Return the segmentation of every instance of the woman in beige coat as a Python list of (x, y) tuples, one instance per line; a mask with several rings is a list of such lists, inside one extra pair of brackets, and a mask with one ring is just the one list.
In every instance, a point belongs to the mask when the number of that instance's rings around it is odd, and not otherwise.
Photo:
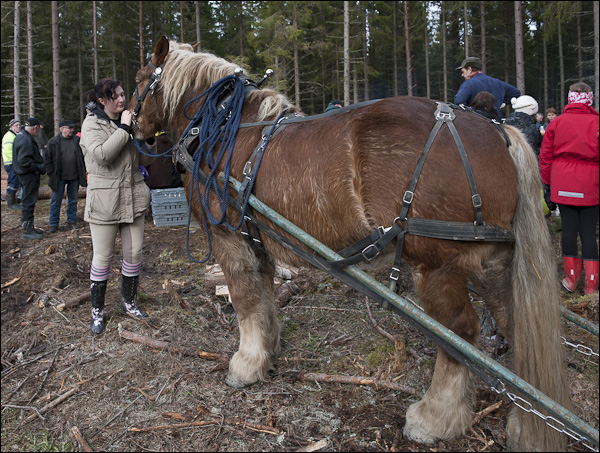
[[(92, 309), (92, 334), (98, 334), (104, 330), (104, 301), (111, 260), (113, 256), (117, 232), (120, 233), (123, 253), (121, 295), (121, 311), (136, 318), (142, 318), (148, 315), (137, 307), (136, 300), (141, 264), (145, 216), (150, 200), (150, 193), (139, 167), (149, 165), (155, 158), (139, 153), (131, 138), (132, 113), (125, 109), (125, 95), (120, 81), (106, 78), (101, 80), (86, 96), (87, 115), (82, 125), (80, 144), (84, 155), (88, 181), (84, 218), (90, 225), (93, 247), (93, 256), (90, 273)], [(155, 143), (147, 142), (148, 146), (154, 154)]]

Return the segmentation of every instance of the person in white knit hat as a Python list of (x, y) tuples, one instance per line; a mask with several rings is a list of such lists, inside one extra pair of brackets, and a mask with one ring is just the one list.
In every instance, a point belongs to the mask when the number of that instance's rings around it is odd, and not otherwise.
[(505, 120), (505, 124), (508, 124), (518, 128), (525, 136), (528, 142), (533, 149), (537, 156), (539, 156), (540, 148), (542, 141), (542, 137), (536, 124), (536, 121), (534, 116), (538, 111), (538, 103), (533, 97), (526, 95), (519, 96), (521, 97), (511, 99), (512, 107), (515, 111)]

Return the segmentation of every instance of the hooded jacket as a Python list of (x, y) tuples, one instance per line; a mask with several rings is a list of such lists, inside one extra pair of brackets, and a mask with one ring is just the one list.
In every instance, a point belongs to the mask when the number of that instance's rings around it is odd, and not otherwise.
[[(110, 120), (104, 111), (93, 103), (86, 105), (87, 115), (82, 125), (80, 145), (85, 159), (85, 165), (88, 175), (84, 220), (90, 223), (100, 224), (133, 223), (136, 218), (146, 213), (150, 202), (150, 192), (139, 169), (139, 165), (148, 165), (155, 160), (140, 153), (131, 140), (128, 127), (117, 121)], [(152, 139), (145, 144), (155, 154), (156, 142)]]
[(534, 151), (536, 155), (539, 155), (542, 140), (542, 136), (538, 129), (534, 118), (526, 113), (520, 112), (512, 112), (506, 120), (505, 123), (516, 127), (525, 135), (527, 141)]
[(561, 115), (550, 122), (543, 138), (539, 159), (541, 179), (544, 184), (549, 184), (551, 191), (551, 200), (556, 203), (574, 206), (594, 206), (599, 204), (599, 116), (597, 111), (590, 106), (579, 103), (572, 103), (565, 106)]

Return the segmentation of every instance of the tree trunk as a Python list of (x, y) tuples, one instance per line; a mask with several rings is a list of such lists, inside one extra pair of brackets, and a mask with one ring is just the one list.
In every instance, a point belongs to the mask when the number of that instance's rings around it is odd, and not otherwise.
[(467, 5), (468, 7), (467, 1), (464, 1), (464, 31), (465, 53), (465, 58), (467, 58), (470, 56), (469, 49), (469, 41), (468, 20), (468, 10)]
[(183, 22), (183, 2), (181, 1), (179, 2), (180, 14), (180, 42), (182, 43), (186, 42), (184, 41)]
[(364, 92), (364, 101), (369, 100), (369, 90), (368, 67), (368, 62), (367, 39), (367, 16), (366, 9), (363, 5), (363, 28), (362, 32), (363, 50), (363, 70)]
[(486, 73), (486, 32), (485, 9), (485, 1), (480, 1), (480, 9), (481, 15), (480, 13), (481, 23), (481, 50), (482, 72)]
[(577, 41), (578, 63), (578, 80), (582, 82), (583, 76), (583, 62), (582, 49), (581, 30), (581, 26), (580, 13), (578, 13), (576, 17), (577, 29)]
[(58, 1), (52, 1), (51, 4), (52, 28), (52, 57), (53, 79), (53, 96), (54, 118), (54, 134), (56, 134), (59, 128), (58, 126), (61, 119), (60, 84), (60, 69), (58, 35)]
[(345, 0), (344, 3), (344, 106), (350, 105), (350, 55), (349, 48), (350, 32), (349, 5), (349, 1)]
[(544, 88), (544, 103), (546, 110), (549, 106), (549, 97), (548, 74), (548, 69), (547, 46), (547, 42), (544, 33), (542, 33), (543, 41), (543, 72), (544, 82), (543, 80)]
[[(429, 51), (429, 46), (428, 31), (427, 20), (425, 20), (424, 27), (424, 44), (425, 62), (426, 84), (426, 96), (429, 100), (431, 97), (431, 87), (430, 74)], [(428, 9), (428, 2), (425, 2), (425, 19), (427, 19)]]
[(143, 40), (143, 2), (139, 0), (139, 41), (140, 63), (140, 68), (144, 68), (144, 63)]
[(600, 110), (599, 106), (600, 106), (600, 56), (599, 50), (600, 48), (600, 18), (599, 20), (600, 13), (599, 2), (595, 1), (593, 4), (594, 16), (594, 48), (595, 70), (595, 92), (594, 96), (595, 102), (595, 108), (597, 111)]
[(442, 48), (443, 70), (443, 90), (442, 97), (444, 102), (448, 102), (448, 96), (447, 59), (446, 29), (446, 10), (443, 2), (442, 5), (442, 20), (440, 25), (442, 38)]
[[(293, 51), (294, 49), (294, 70), (295, 88), (295, 92), (296, 106), (301, 109), (300, 96), (300, 68), (298, 46), (296, 40), (294, 40)], [(293, 25), (295, 29), (298, 29), (298, 12), (297, 5), (298, 4), (294, 3), (294, 8)]]
[(14, 102), (14, 116), (16, 120), (20, 121), (21, 112), (20, 109), (20, 76), (19, 55), (20, 33), (20, 11), (21, 1), (15, 1), (14, 12), (14, 32), (13, 55), (13, 80)]
[(32, 13), (31, 2), (27, 0), (27, 59), (28, 81), (28, 89), (29, 117), (35, 117), (35, 104), (34, 102), (35, 98), (34, 89), (33, 56), (32, 31), (33, 27), (32, 22)]
[(99, 78), (98, 59), (97, 35), (97, 16), (96, 1), (93, 1), (93, 45), (94, 49), (93, 53), (94, 61), (94, 84), (98, 82)]
[(398, 66), (397, 57), (398, 53), (397, 44), (398, 40), (397, 33), (397, 2), (394, 2), (393, 7), (393, 92), (394, 96), (398, 96)]
[(525, 85), (524, 58), (523, 35), (522, 8), (521, 1), (514, 1), (515, 17), (515, 43), (516, 65), (516, 87), (520, 90), (523, 95), (526, 92)]
[(558, 34), (559, 56), (560, 78), (560, 99), (558, 104), (560, 107), (559, 113), (565, 105), (565, 81), (564, 62), (564, 58), (562, 40), (562, 31), (561, 16), (559, 12), (558, 21)]
[(404, 9), (404, 29), (405, 41), (406, 63), (407, 83), (408, 93), (409, 97), (413, 95), (412, 70), (411, 60), (410, 55), (410, 44), (409, 31), (408, 8), (408, 1), (403, 1)]
[(85, 113), (84, 100), (83, 75), (83, 68), (81, 46), (81, 25), (79, 22), (77, 25), (77, 40), (78, 62), (78, 78), (79, 98), (80, 126), (83, 122)]
[(200, 20), (200, 6), (199, 1), (195, 1), (196, 23), (196, 39), (197, 45), (196, 50), (197, 52), (201, 50), (201, 41)]

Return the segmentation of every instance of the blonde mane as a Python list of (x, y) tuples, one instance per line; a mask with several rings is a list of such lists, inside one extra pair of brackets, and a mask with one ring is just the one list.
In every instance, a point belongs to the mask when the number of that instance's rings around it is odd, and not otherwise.
[[(171, 41), (169, 43), (170, 49), (165, 61), (165, 68), (160, 85), (163, 96), (163, 113), (170, 123), (173, 119), (176, 111), (183, 99), (184, 94), (190, 89), (198, 90), (199, 94), (220, 79), (228, 75), (232, 75), (239, 66), (209, 53), (195, 53), (192, 46), (188, 44), (182, 44)], [(259, 108), (259, 121), (275, 119), (285, 106), (291, 105), (286, 96), (268, 88), (267, 90), (253, 91), (248, 95), (250, 98), (260, 94), (264, 97)], [(171, 71), (170, 68), (177, 68)]]

